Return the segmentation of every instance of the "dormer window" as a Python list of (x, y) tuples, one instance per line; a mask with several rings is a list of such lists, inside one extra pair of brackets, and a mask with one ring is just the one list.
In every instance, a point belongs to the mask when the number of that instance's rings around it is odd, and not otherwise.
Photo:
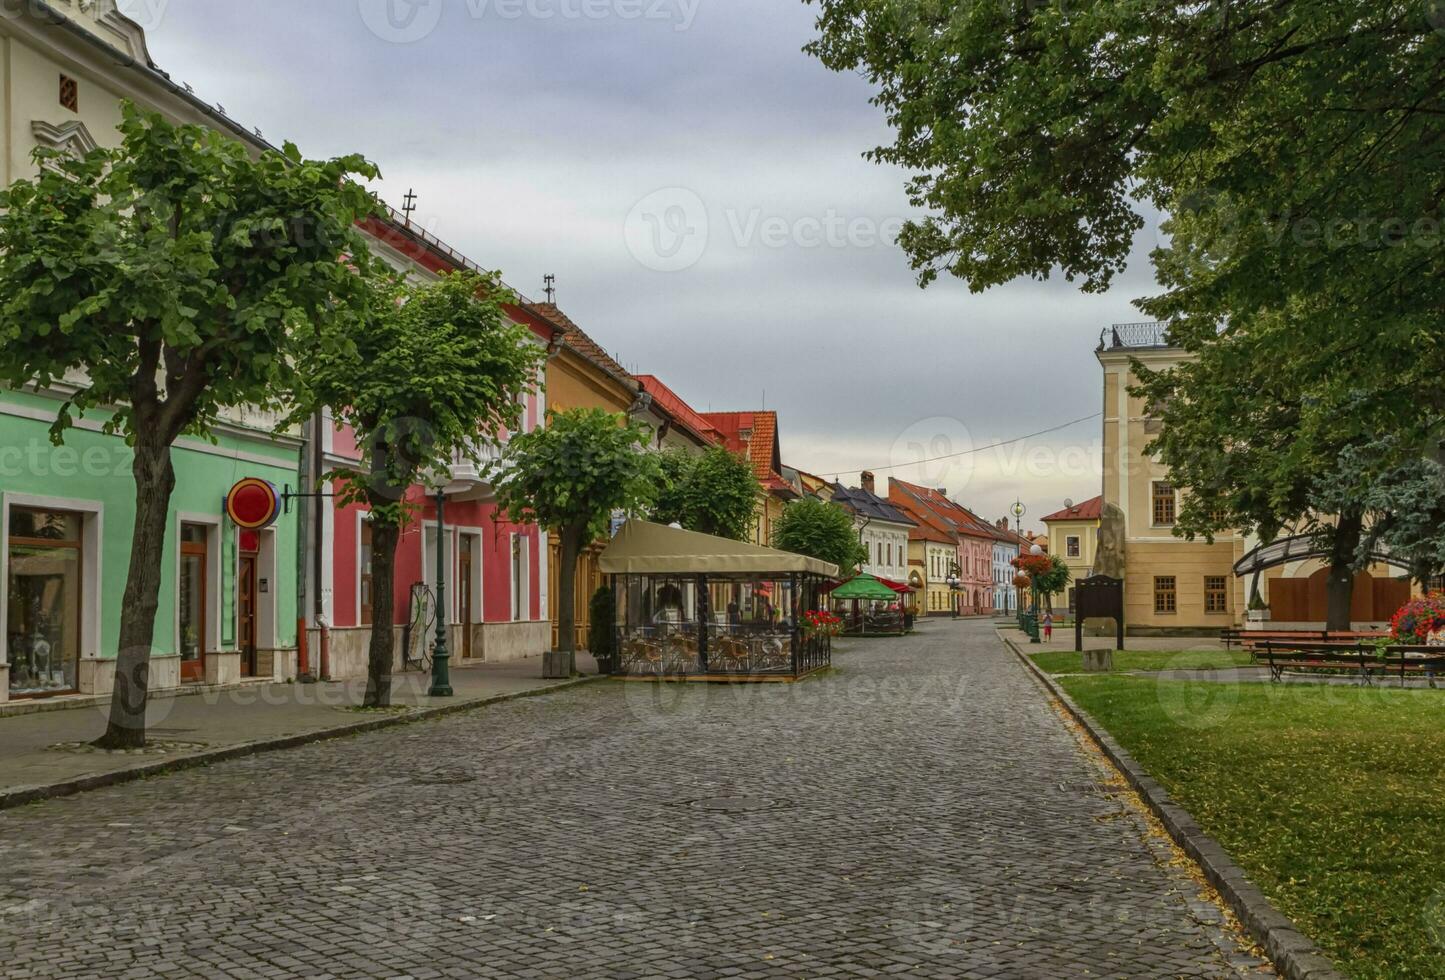
[(59, 80), (59, 102), (62, 107), (72, 112), (78, 113), (78, 81), (62, 73)]

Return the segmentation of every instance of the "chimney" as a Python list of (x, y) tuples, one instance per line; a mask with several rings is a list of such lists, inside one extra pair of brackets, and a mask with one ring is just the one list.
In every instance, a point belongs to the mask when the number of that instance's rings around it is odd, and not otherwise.
[(944, 498), (948, 498), (948, 492), (947, 488), (936, 488), (934, 491)]
[(1003, 531), (1009, 531), (1009, 519), (1006, 517), (1002, 517), (996, 523), (996, 527)]
[(871, 494), (875, 493), (875, 474), (870, 471), (863, 471), (860, 475), (861, 486), (866, 491)]

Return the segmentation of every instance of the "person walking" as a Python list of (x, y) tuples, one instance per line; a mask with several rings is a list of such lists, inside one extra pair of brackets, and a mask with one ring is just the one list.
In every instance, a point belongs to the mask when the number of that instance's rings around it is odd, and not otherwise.
[(1052, 637), (1053, 619), (1052, 611), (1050, 610), (1045, 613), (1043, 620), (1043, 636), (1045, 642), (1051, 642)]

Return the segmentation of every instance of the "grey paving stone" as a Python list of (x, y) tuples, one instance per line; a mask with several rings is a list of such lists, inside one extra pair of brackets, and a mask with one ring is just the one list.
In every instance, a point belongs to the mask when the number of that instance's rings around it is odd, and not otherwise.
[[(790, 686), (662, 688), (632, 684), (594, 685), (427, 723), (223, 764), (0, 813), (0, 972), (7, 976), (664, 977), (1229, 977), (1258, 972), (1263, 964), (1235, 948), (1219, 919), (1126, 807), (1097, 788), (1103, 777), (986, 622), (925, 622), (916, 637), (841, 644), (835, 674)], [(473, 777), (456, 785), (417, 784), (413, 775), (442, 767)], [(700, 810), (693, 801), (747, 797), (758, 805), (741, 810)]]

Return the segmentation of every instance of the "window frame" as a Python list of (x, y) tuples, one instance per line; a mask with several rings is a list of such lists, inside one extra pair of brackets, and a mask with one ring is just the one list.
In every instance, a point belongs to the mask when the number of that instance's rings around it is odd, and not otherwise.
[[(1157, 528), (1172, 528), (1177, 524), (1178, 516), (1178, 490), (1169, 480), (1153, 480), (1150, 485), (1151, 489), (1151, 526)], [(1168, 520), (1161, 520), (1161, 507), (1167, 500)], [(1168, 488), (1166, 492), (1161, 488)]]
[[(1211, 615), (1226, 615), (1230, 612), (1229, 605), (1229, 585), (1228, 576), (1220, 575), (1207, 575), (1203, 577), (1204, 587), (1204, 613)], [(1217, 582), (1218, 586), (1211, 586), (1211, 582)], [(1215, 609), (1216, 598), (1218, 602)]]
[(1176, 575), (1157, 576), (1153, 577), (1154, 615), (1176, 615), (1178, 611), (1178, 580)]

